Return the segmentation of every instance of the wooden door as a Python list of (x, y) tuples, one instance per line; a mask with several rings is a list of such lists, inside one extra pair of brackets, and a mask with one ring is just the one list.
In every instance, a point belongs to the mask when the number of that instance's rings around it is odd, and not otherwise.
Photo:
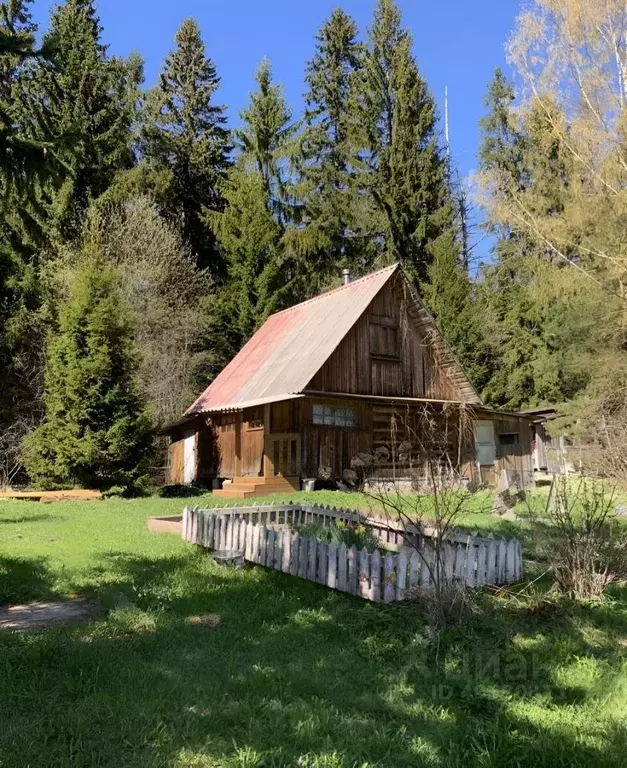
[(292, 477), (299, 476), (301, 472), (301, 442), (299, 433), (265, 434), (265, 450), (266, 460), (263, 473), (266, 477), (280, 475), (284, 477)]
[(506, 434), (499, 434), (498, 438), (499, 442), (499, 456), (501, 463), (501, 469), (513, 472), (520, 472), (521, 466), (521, 450), (519, 433), (508, 433)]

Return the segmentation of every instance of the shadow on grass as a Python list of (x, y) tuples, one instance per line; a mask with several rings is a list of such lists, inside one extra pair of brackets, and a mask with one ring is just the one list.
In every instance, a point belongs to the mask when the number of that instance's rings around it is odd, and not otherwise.
[[(57, 766), (341, 766), (600, 766), (622, 766), (627, 745), (623, 730), (608, 722), (602, 740), (581, 739), (581, 724), (572, 708), (585, 705), (586, 687), (558, 683), (552, 671), (575, 658), (599, 654), (598, 640), (579, 630), (585, 616), (590, 623), (597, 614), (536, 616), (486, 600), (485, 612), (462, 628), (441, 633), (436, 642), (424, 642), (424, 619), (416, 606), (379, 607), (276, 572), (255, 568), (239, 572), (214, 566), (206, 555), (191, 549), (185, 554), (151, 559), (111, 551), (94, 572), (108, 575), (108, 583), (94, 592), (113, 607), (121, 594), (127, 599), (105, 622), (0, 639), (0, 716), (3, 722), (0, 758), (6, 765)], [(220, 618), (216, 628), (189, 625), (188, 617), (208, 613)], [(545, 701), (553, 712), (543, 725), (535, 710)], [(563, 705), (562, 720), (556, 724), (555, 713)], [(46, 585), (44, 564), (38, 578)]]
[(19, 514), (11, 516), (0, 516), (0, 525), (9, 524), (18, 524), (48, 521), (49, 520), (57, 518), (59, 516), (48, 513), (37, 513), (33, 514)]
[(45, 560), (41, 559), (0, 556), (0, 605), (22, 603), (37, 600), (47, 599), (55, 596), (52, 586), (53, 578), (48, 569)]

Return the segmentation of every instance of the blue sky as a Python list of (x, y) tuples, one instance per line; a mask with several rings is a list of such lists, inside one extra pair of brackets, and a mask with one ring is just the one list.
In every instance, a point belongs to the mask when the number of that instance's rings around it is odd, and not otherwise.
[[(229, 116), (235, 121), (253, 86), (253, 74), (260, 60), (267, 55), (273, 66), (275, 79), (283, 84), (287, 99), (297, 115), (302, 104), (304, 66), (313, 52), (315, 32), (336, 6), (341, 5), (356, 21), (363, 37), (371, 20), (375, 0), (186, 0), (101, 0), (97, 3), (104, 32), (103, 40), (110, 45), (110, 53), (126, 56), (135, 49), (144, 57), (147, 85), (154, 83), (164, 58), (173, 45), (174, 32), (185, 17), (194, 16), (198, 21), (210, 56), (216, 64), (222, 80), (218, 98), (229, 107)], [(448, 85), (452, 152), (461, 172), (465, 175), (475, 168), (478, 139), (478, 121), (484, 110), (482, 100), (495, 66), (505, 66), (504, 44), (511, 33), (521, 0), (399, 0), (405, 26), (413, 33), (415, 57), (443, 112), (444, 88)], [(33, 7), (34, 18), (42, 30), (46, 27), (51, 5), (50, 0), (35, 0)]]

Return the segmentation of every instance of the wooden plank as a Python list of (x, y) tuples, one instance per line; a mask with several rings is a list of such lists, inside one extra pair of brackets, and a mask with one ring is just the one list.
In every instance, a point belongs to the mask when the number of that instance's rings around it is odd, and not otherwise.
[(327, 584), (328, 552), (328, 543), (320, 541), (318, 545), (318, 576), (317, 581), (321, 584)]
[(251, 556), (251, 561), (254, 563), (258, 563), (259, 559), (260, 531), (260, 525), (253, 525), (252, 547)]
[(496, 541), (492, 539), (487, 546), (486, 569), (486, 584), (491, 585), (495, 585), (497, 581), (496, 574), (496, 562), (498, 546)]
[(484, 542), (480, 541), (476, 549), (477, 551), (477, 560), (476, 583), (477, 588), (485, 585), (486, 581), (486, 546)]
[(465, 584), (469, 587), (474, 587), (476, 584), (476, 570), (477, 564), (476, 560), (477, 554), (477, 549), (474, 545), (471, 537), (468, 538), (466, 549), (465, 572), (464, 577)]
[(421, 591), (426, 591), (431, 586), (432, 578), (430, 570), (430, 566), (433, 569), (434, 557), (435, 554), (431, 548), (425, 547), (421, 552), (423, 562), (421, 563), (420, 584)]
[(506, 583), (506, 544), (505, 540), (501, 539), (498, 545), (498, 567), (497, 584), (502, 584)]
[(394, 601), (396, 592), (396, 578), (395, 557), (391, 553), (385, 554), (384, 565), (384, 583), (383, 600), (386, 604)]
[(316, 581), (317, 573), (317, 558), (318, 540), (314, 538), (310, 538), (309, 541), (308, 564), (307, 571), (307, 579), (311, 581)]
[(253, 541), (254, 525), (250, 520), (246, 523), (245, 530), (245, 559), (250, 562), (253, 559), (252, 555)]
[(337, 589), (341, 591), (347, 591), (348, 587), (347, 578), (347, 550), (346, 545), (342, 542), (339, 546), (337, 551), (338, 555), (337, 584)]
[(465, 574), (464, 570), (465, 562), (465, 556), (466, 550), (461, 544), (455, 544), (454, 548), (455, 552), (455, 561), (454, 576), (455, 580), (463, 583), (465, 579)]
[(338, 566), (337, 545), (333, 543), (329, 543), (328, 548), (328, 563), (327, 586), (335, 590), (337, 583), (337, 570)]
[(268, 531), (265, 525), (261, 525), (259, 528), (259, 543), (258, 558), (257, 562), (261, 565), (265, 565), (266, 561), (267, 541), (267, 535)]
[(419, 586), (420, 571), (422, 566), (422, 561), (419, 554), (415, 550), (409, 555), (407, 585), (408, 597), (414, 597)]
[(348, 549), (347, 555), (348, 577), (348, 591), (352, 594), (358, 594), (358, 560), (356, 547), (354, 545)]
[(290, 574), (294, 576), (298, 575), (298, 562), (300, 546), (299, 535), (297, 532), (293, 532), (291, 536), (291, 551), (290, 570)]
[(370, 554), (364, 547), (359, 554), (359, 594), (366, 599), (370, 599)]
[(396, 575), (396, 590), (395, 599), (398, 601), (404, 600), (406, 596), (406, 585), (408, 561), (406, 550), (401, 550), (397, 558)]
[(522, 551), (522, 547), (519, 541), (516, 541), (516, 550), (517, 554), (516, 559), (516, 580), (520, 580), (523, 574), (523, 570), (522, 566), (523, 564)]
[(221, 527), (220, 545), (220, 549), (225, 550), (227, 549), (228, 535), (228, 523), (230, 518), (225, 515), (221, 515), (222, 524)]
[(515, 581), (517, 570), (516, 566), (517, 552), (516, 541), (512, 539), (507, 542), (506, 549), (506, 567), (505, 582), (508, 583)]
[(275, 547), (276, 533), (274, 529), (270, 528), (267, 533), (267, 542), (266, 559), (264, 565), (273, 569), (274, 565)]
[(206, 545), (209, 550), (214, 550), (214, 529), (213, 516), (210, 512), (206, 512)]
[(283, 558), (283, 551), (284, 539), (287, 535), (287, 532), (282, 530), (276, 530), (275, 549), (275, 554), (273, 566), (275, 570), (282, 570)]
[(234, 522), (232, 517), (228, 517), (226, 523), (225, 546), (225, 550), (233, 550), (233, 524)]
[(300, 538), (298, 550), (298, 575), (302, 578), (307, 578), (308, 552), (309, 538), (304, 536)]
[(284, 532), (283, 546), (282, 559), (282, 563), (281, 570), (285, 573), (289, 573), (290, 569), (291, 553), (292, 533), (289, 529)]
[(381, 602), (381, 556), (378, 550), (375, 550), (371, 555), (370, 559), (371, 563), (370, 578), (371, 587), (370, 590), (370, 599), (375, 602)]

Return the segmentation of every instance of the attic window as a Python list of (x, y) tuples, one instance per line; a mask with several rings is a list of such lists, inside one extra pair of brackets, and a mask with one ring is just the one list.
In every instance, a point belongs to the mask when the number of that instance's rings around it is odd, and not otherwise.
[(400, 360), (400, 352), (398, 334), (398, 327), (394, 321), (387, 321), (383, 320), (376, 322), (371, 322), (369, 328), (369, 334), (370, 354), (375, 357), (381, 357), (396, 360)]
[(349, 408), (342, 408), (318, 404), (314, 404), (313, 409), (313, 423), (319, 425), (341, 427), (357, 427), (357, 413), (355, 409)]

